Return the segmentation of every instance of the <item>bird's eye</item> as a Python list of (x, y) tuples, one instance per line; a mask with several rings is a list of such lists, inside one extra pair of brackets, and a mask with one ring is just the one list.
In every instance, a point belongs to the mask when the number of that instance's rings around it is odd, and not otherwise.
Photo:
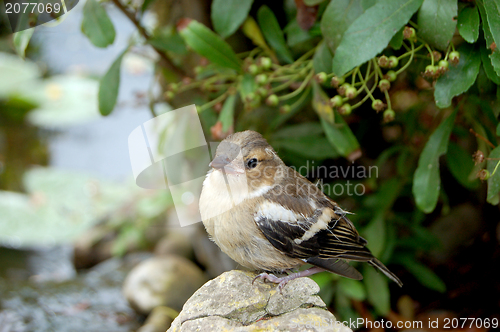
[(257, 162), (258, 162), (256, 158), (252, 158), (247, 161), (247, 167), (251, 169), (256, 167), (257, 166)]

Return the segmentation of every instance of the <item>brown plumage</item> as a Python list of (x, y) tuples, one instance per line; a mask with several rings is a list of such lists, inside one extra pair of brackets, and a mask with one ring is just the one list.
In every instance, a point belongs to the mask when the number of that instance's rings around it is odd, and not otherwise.
[(252, 131), (245, 131), (228, 136), (219, 146), (204, 183), (200, 201), (200, 211), (204, 225), (211, 238), (222, 250), (238, 263), (250, 269), (277, 272), (281, 272), (295, 268), (307, 263), (316, 267), (281, 278), (263, 272), (259, 277), (279, 284), (280, 289), (289, 281), (295, 278), (326, 270), (350, 278), (360, 280), (363, 276), (346, 262), (350, 260), (366, 262), (381, 270), (384, 274), (401, 286), (401, 281), (366, 248), (367, 241), (361, 237), (342, 209), (318, 188), (294, 170), (286, 166), (267, 142), (259, 133)]

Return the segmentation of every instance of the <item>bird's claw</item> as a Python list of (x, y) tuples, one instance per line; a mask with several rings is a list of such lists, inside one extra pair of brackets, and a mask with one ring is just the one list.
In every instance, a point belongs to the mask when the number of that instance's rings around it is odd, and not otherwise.
[(255, 280), (260, 279), (264, 281), (264, 282), (269, 281), (278, 285), (277, 287), (280, 293), (281, 294), (282, 294), (282, 290), (289, 280), (285, 277), (281, 278), (275, 276), (275, 275), (264, 272), (256, 276), (252, 281), (252, 285), (254, 284)]

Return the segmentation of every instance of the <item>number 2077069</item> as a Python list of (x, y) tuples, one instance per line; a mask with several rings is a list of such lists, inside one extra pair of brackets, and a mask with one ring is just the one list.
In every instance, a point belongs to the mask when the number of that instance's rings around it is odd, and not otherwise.
[(21, 3), (5, 3), (5, 12), (8, 14), (34, 13), (39, 14), (46, 13), (50, 14), (51, 13), (56, 13), (56, 14), (60, 13), (62, 9), (61, 4), (57, 3), (51, 4), (53, 3), (48, 3), (32, 2), (34, 3), (26, 2)]

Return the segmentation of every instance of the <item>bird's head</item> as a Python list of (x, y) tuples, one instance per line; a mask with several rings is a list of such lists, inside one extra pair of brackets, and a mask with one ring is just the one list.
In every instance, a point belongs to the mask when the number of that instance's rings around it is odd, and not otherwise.
[(273, 184), (278, 171), (283, 164), (281, 160), (273, 149), (262, 136), (262, 135), (254, 131), (246, 130), (248, 131), (239, 132), (229, 136), (220, 143), (216, 151), (216, 154), (210, 165), (215, 171), (224, 171), (229, 178), (233, 177), (246, 176), (249, 189), (254, 190)]

